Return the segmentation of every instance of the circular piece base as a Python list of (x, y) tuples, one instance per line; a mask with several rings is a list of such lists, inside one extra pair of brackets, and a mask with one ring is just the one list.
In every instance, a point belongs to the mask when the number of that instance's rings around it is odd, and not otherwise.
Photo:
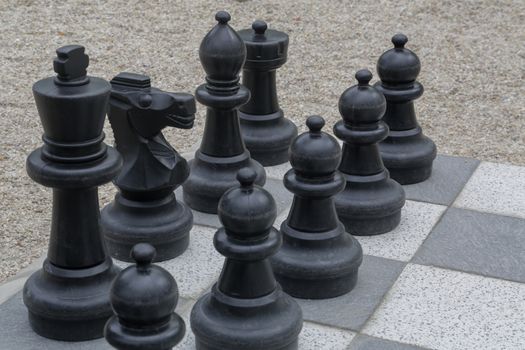
[[(250, 151), (251, 157), (260, 163), (264, 166), (272, 166), (286, 163), (289, 159), (289, 148), (291, 143), (298, 133), (297, 128), (291, 121), (282, 116), (282, 111), (278, 111), (277, 118), (266, 120), (264, 118), (273, 116), (254, 116), (240, 112), (239, 111), (241, 131), (246, 147)], [(259, 120), (257, 118), (263, 118)]]
[(189, 244), (189, 234), (193, 224), (193, 215), (190, 209), (184, 204), (175, 200), (174, 194), (162, 201), (142, 202), (128, 200), (118, 194), (113, 202), (107, 205), (101, 212), (101, 225), (107, 248), (112, 257), (122, 261), (133, 262), (130, 256), (130, 251), (135, 244), (146, 242), (152, 244), (156, 249), (156, 254), (154, 262), (169, 260), (183, 254)]
[[(107, 323), (105, 330), (105, 336), (107, 341), (114, 347), (118, 349), (134, 350), (151, 349), (161, 349), (170, 350), (182, 340), (186, 331), (186, 327), (182, 318), (173, 312), (169, 321), (161, 326), (152, 329), (148, 331), (148, 329), (138, 329), (126, 327), (119, 323), (117, 317), (113, 316)], [(163, 346), (162, 348), (158, 346)]]
[(236, 350), (298, 350), (297, 340), (302, 327), (302, 311), (298, 304), (289, 296), (285, 294), (278, 288), (271, 294), (252, 299), (240, 299), (227, 296), (218, 291), (215, 285), (213, 291), (200, 298), (192, 309), (191, 316), (191, 326), (196, 340), (197, 350), (217, 350), (221, 349)]
[(183, 199), (186, 204), (193, 209), (202, 212), (216, 214), (218, 203), (223, 194), (229, 189), (238, 185), (238, 181), (236, 180), (237, 172), (244, 167), (248, 167), (254, 170), (257, 175), (255, 185), (264, 186), (266, 179), (265, 169), (257, 162), (250, 158), (250, 154), (247, 150), (242, 154), (230, 157), (215, 157), (207, 155), (197, 151), (194, 159), (189, 162), (190, 168), (190, 175), (183, 185)]
[(396, 228), (399, 225), (401, 217), (401, 210), (400, 210), (392, 214), (384, 217), (366, 218), (357, 219), (347, 218), (341, 221), (343, 222), (348, 233), (358, 236), (368, 236), (377, 235), (389, 232)]
[(391, 130), (388, 137), (384, 141), (379, 144), (381, 154), (385, 167), (390, 171), (390, 177), (402, 185), (418, 183), (428, 179), (431, 175), (433, 162), (437, 154), (436, 146), (432, 140), (419, 132), (420, 128), (402, 131), (395, 131)]
[[(24, 287), (23, 294), (24, 302), (28, 309), (30, 326), (38, 334), (47, 338), (66, 341), (83, 341), (102, 337), (104, 325), (113, 313), (111, 308), (109, 295), (111, 283), (121, 269), (112, 264), (111, 259), (107, 260), (96, 266), (84, 269), (66, 269), (50, 266), (48, 261), (44, 262), (44, 268), (34, 273), (27, 281)], [(56, 271), (58, 275), (52, 274), (48, 271)]]
[(357, 240), (344, 231), (344, 226), (340, 223), (336, 229), (326, 232), (300, 232), (289, 227), (286, 220), (281, 226), (281, 231), (283, 235), (283, 244), (280, 250), (271, 259), (272, 267), (277, 280), (285, 292), (294, 297), (308, 299), (323, 299), (335, 297), (348, 293), (354, 288), (357, 281), (358, 270), (363, 258), (362, 248)]
[(397, 227), (400, 221), (401, 214), (401, 210), (405, 203), (405, 192), (401, 185), (395, 181), (389, 178), (388, 170), (378, 174), (366, 176), (358, 176), (343, 174), (346, 180), (346, 188), (335, 196), (335, 204), (338, 216), (340, 220), (344, 225), (347, 232), (353, 235), (375, 235), (385, 233), (390, 231)]
[(419, 183), (425, 181), (431, 176), (432, 172), (432, 163), (425, 166), (413, 168), (397, 168), (389, 167), (390, 177), (402, 185), (406, 185)]

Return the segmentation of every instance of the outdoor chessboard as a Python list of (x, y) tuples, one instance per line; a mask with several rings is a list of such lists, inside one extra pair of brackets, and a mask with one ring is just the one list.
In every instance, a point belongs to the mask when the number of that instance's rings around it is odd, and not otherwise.
[[(327, 300), (298, 300), (303, 310), (305, 322), (300, 338), (300, 349), (308, 350), (369, 349), (379, 350), (406, 349), (525, 349), (525, 167), (476, 161), (472, 159), (441, 155), (435, 160), (432, 178), (420, 184), (405, 186), (407, 197), (400, 226), (392, 232), (374, 237), (357, 237), (365, 253), (356, 288), (347, 295)], [(160, 264), (175, 276), (181, 296), (176, 310), (185, 319), (187, 327), (186, 337), (175, 349), (194, 349), (194, 340), (189, 325), (189, 314), (193, 303), (217, 281), (224, 259), (214, 250), (212, 238), (220, 223), (216, 216), (195, 212), (190, 247), (181, 257)], [(20, 290), (29, 274), (39, 267), (40, 262), (0, 287), (0, 346), (2, 350), (54, 349), (112, 349), (103, 339), (78, 343), (58, 342), (39, 337), (30, 329)], [(274, 195), (279, 211), (276, 227), (285, 219), (293, 197), (284, 187), (281, 180), (289, 165), (267, 168), (267, 189)]]

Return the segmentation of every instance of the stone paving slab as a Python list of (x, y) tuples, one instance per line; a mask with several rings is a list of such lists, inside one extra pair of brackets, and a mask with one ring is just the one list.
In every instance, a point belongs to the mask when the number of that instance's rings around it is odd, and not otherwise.
[(313, 321), (319, 323), (355, 331), (360, 331), (364, 324), (372, 314), (399, 275), (404, 266), (402, 262), (369, 256), (364, 256), (363, 262), (360, 268), (357, 285), (350, 293), (338, 297), (322, 300), (314, 300), (296, 299), (302, 308), (305, 320)]
[(513, 216), (525, 218), (525, 167), (505, 164), (501, 164), (486, 162), (482, 162), (467, 183), (455, 202), (453, 206), (469, 209), (503, 215)]
[(525, 282), (525, 220), (521, 219), (478, 212), (456, 208), (450, 208), (418, 251), (412, 262), (427, 265), (431, 265), (475, 273), (477, 274), (522, 282)]
[(387, 340), (373, 337), (361, 334), (358, 334), (353, 340), (348, 350), (427, 350), (421, 347)]
[[(301, 350), (361, 350), (490, 349), (523, 350), (525, 335), (525, 218), (524, 189), (525, 167), (480, 162), (470, 159), (440, 155), (436, 160), (432, 177), (424, 183), (405, 186), (408, 200), (403, 210), (400, 226), (390, 233), (373, 237), (357, 237), (363, 247), (365, 254), (356, 288), (345, 296), (324, 300), (297, 300), (303, 308), (305, 323), (299, 342)], [(217, 216), (195, 213), (195, 222), (188, 250), (180, 257), (159, 264), (172, 273), (177, 281), (182, 299), (177, 309), (186, 322), (193, 304), (218, 278), (224, 259), (213, 247), (213, 235), (220, 224)], [(39, 337), (30, 330), (19, 290), (27, 277), (42, 265), (40, 260), (0, 287), (0, 350), (66, 349), (97, 350), (111, 349), (103, 339), (78, 343), (56, 342)], [(267, 168), (268, 181), (266, 187), (276, 199), (279, 211), (275, 227), (285, 220), (293, 197), (284, 187), (281, 180), (290, 164)], [(175, 349), (194, 350), (194, 337), (187, 322), (187, 334), (184, 339)], [(116, 264), (126, 266), (122, 261)]]
[(496, 279), (433, 267), (413, 264), (408, 264), (403, 272), (364, 329), (363, 333), (400, 342), (436, 349), (452, 350), (463, 349), (523, 349), (525, 336), (525, 284)]

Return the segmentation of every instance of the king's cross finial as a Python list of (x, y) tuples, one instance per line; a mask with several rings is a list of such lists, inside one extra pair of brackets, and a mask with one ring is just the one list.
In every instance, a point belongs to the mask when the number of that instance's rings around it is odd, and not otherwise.
[(76, 81), (87, 76), (87, 68), (89, 64), (89, 57), (85, 53), (85, 47), (78, 45), (68, 45), (59, 48), (56, 50), (57, 56), (54, 60), (53, 64), (54, 70), (58, 75), (58, 79), (61, 81), (66, 82)]

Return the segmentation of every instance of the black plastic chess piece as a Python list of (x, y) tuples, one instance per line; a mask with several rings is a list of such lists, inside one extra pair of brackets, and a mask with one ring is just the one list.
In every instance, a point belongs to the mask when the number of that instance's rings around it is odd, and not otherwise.
[(59, 48), (54, 63), (54, 69), (59, 75), (38, 81), (33, 86), (33, 93), (44, 130), (44, 145), (31, 153), (27, 160), (27, 172), (33, 180), (47, 187), (53, 188), (53, 209), (50, 239), (48, 253), (42, 269), (32, 275), (25, 284), (23, 294), (24, 302), (28, 309), (30, 325), (36, 333), (48, 338), (71, 341), (78, 341), (102, 337), (104, 324), (112, 314), (109, 297), (110, 284), (119, 271), (107, 254), (100, 229), (99, 218), (98, 186), (110, 181), (118, 174), (123, 162), (117, 151), (103, 143), (104, 135), (102, 130), (110, 94), (110, 84), (102, 79), (85, 75), (89, 60), (82, 46), (70, 45)]
[(311, 116), (306, 121), (309, 131), (302, 134), (295, 139), (290, 148), (290, 162), (293, 168), (284, 175), (284, 183), (287, 189), (294, 193), (294, 200), (287, 219), (281, 224), (281, 232), (283, 236), (283, 246), (271, 259), (273, 269), (277, 280), (285, 292), (295, 297), (311, 299), (321, 299), (335, 297), (346, 293), (353, 289), (357, 281), (358, 271), (363, 255), (359, 242), (345, 231), (343, 224), (338, 219), (332, 196), (345, 188), (345, 179), (337, 169), (341, 159), (341, 149), (336, 139), (321, 131), (326, 121), (319, 116)]
[(169, 93), (150, 86), (150, 77), (131, 73), (121, 73), (111, 80), (112, 89), (108, 116), (114, 133), (116, 146), (123, 158), (125, 164), (114, 182), (119, 189), (114, 201), (106, 206), (101, 213), (101, 222), (105, 238), (110, 254), (119, 260), (130, 261), (129, 252), (134, 245), (141, 242), (148, 242), (156, 247), (156, 262), (173, 258), (183, 253), (189, 244), (189, 233), (193, 223), (192, 211), (183, 203), (176, 200), (174, 190), (184, 182), (189, 175), (189, 168), (185, 159), (166, 141), (161, 130), (168, 126), (187, 130), (193, 126), (195, 110), (195, 101), (192, 95), (181, 93)]
[(420, 126), (417, 121), (413, 101), (421, 96), (424, 90), (422, 85), (416, 80), (421, 68), (420, 60), (414, 52), (404, 47), (408, 40), (404, 34), (397, 34), (392, 38), (393, 48), (382, 54), (377, 63), (377, 71), (381, 82), (376, 82), (375, 87), (384, 94), (387, 102), (386, 112), (383, 118), (390, 130), (387, 138), (380, 143), (380, 151), (385, 165), (388, 169), (392, 178), (402, 184), (411, 184), (424, 181), (431, 176), (433, 162), (437, 153), (436, 146), (432, 140), (424, 135)]
[(241, 38), (228, 24), (231, 15), (224, 11), (219, 11), (215, 17), (218, 23), (205, 37), (201, 43), (199, 51), (199, 56), (206, 74), (206, 83), (198, 87), (196, 91), (196, 97), (199, 102), (207, 106), (206, 122), (203, 136), (200, 147), (195, 154), (195, 158), (190, 161), (190, 176), (183, 185), (183, 199), (193, 209), (208, 213), (217, 213), (217, 207), (220, 197), (230, 188), (236, 185), (236, 174), (242, 167), (249, 167), (255, 171), (257, 175), (255, 183), (262, 186), (266, 179), (264, 168), (256, 161), (251, 158), (242, 138), (238, 113), (238, 107), (248, 101), (251, 95), (247, 88), (239, 84), (239, 73), (244, 63), (246, 56), (246, 48)]
[(270, 166), (284, 163), (288, 161), (288, 153), (291, 142), (297, 135), (297, 127), (289, 120), (285, 118), (282, 110), (279, 106), (276, 85), (276, 70), (286, 62), (289, 38), (286, 33), (275, 30), (268, 30), (266, 22), (257, 20), (252, 25), (252, 29), (245, 29), (238, 32), (246, 45), (247, 56), (242, 75), (242, 84), (251, 91), (251, 99), (239, 109), (240, 113), (241, 132), (245, 143), (252, 157), (264, 166)]
[(194, 306), (191, 315), (191, 326), (196, 338), (196, 349), (201, 350), (246, 350), (271, 350), (298, 349), (297, 339), (302, 327), (302, 313), (298, 304), (288, 295), (283, 292), (275, 280), (270, 263), (268, 258), (278, 250), (282, 242), (280, 233), (272, 227), (277, 211), (275, 201), (267, 191), (254, 184), (257, 175), (253, 169), (245, 168), (239, 171), (237, 178), (240, 184), (225, 193), (219, 203), (219, 217), (224, 227), (219, 229), (215, 235), (214, 244), (216, 248), (226, 259), (218, 282), (212, 287), (212, 291), (201, 298)]
[(378, 142), (384, 139), (388, 133), (388, 126), (381, 120), (386, 108), (386, 102), (384, 96), (377, 90), (368, 84), (373, 77), (369, 70), (359, 70), (355, 76), (358, 81), (358, 85), (352, 86), (343, 93), (339, 100), (339, 111), (343, 118), (334, 127), (334, 132), (337, 137), (344, 141), (342, 159), (339, 168), (346, 180), (346, 188), (335, 196), (335, 202), (338, 215), (349, 233), (356, 235), (374, 235), (383, 233), (393, 230), (400, 222), (401, 210), (405, 202), (405, 194), (401, 185), (389, 177), (389, 172), (385, 168), (379, 152)]
[(115, 314), (106, 324), (104, 334), (107, 341), (115, 348), (121, 350), (170, 350), (181, 341), (185, 333), (185, 324), (182, 318), (174, 312), (178, 299), (178, 290), (176, 282), (172, 275), (164, 269), (156, 265), (152, 264), (156, 251), (154, 247), (147, 243), (139, 243), (132, 248), (131, 257), (137, 264), (128, 267), (117, 276), (111, 288), (111, 304)]

